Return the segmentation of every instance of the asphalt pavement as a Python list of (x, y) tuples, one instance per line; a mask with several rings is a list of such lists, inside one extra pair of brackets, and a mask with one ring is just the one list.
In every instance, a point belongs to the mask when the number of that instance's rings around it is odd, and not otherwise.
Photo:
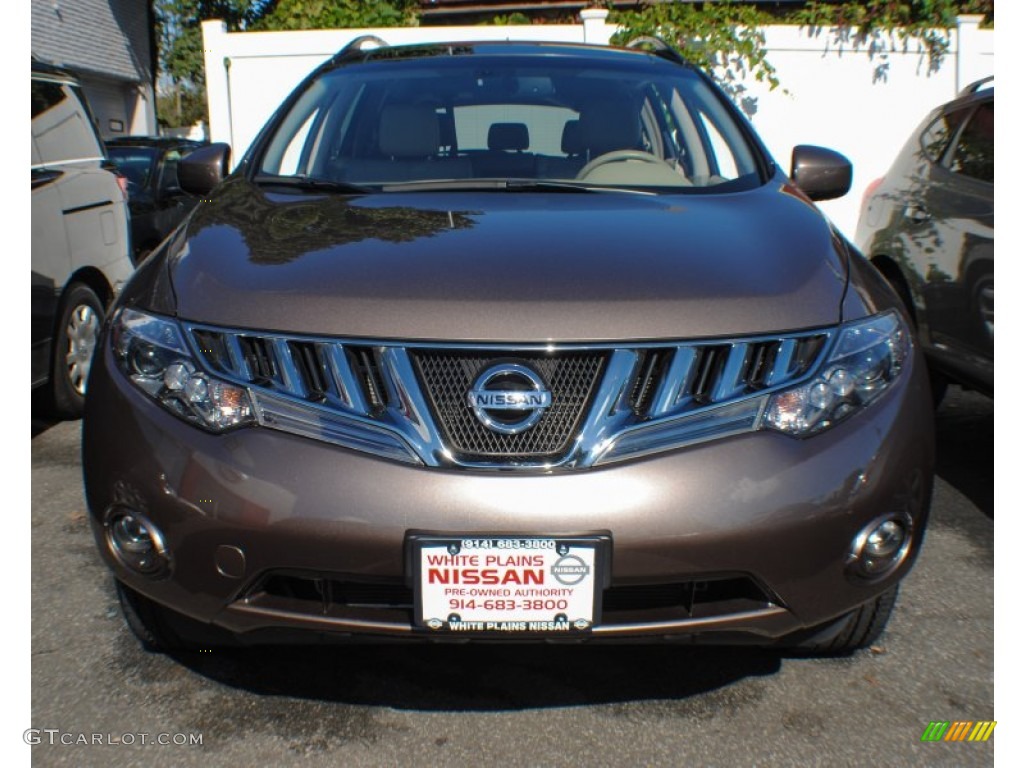
[(991, 766), (995, 744), (1013, 733), (998, 727), (988, 743), (921, 743), (929, 721), (993, 720), (993, 401), (953, 387), (938, 415), (939, 464), (930, 528), (918, 565), (906, 580), (888, 630), (875, 647), (844, 659), (813, 659), (754, 649), (663, 646), (366, 646), (289, 649), (277, 648), (157, 655), (143, 651), (123, 624), (107, 569), (100, 561), (88, 526), (80, 476), (79, 423), (32, 420), (32, 714), (32, 764), (40, 766), (503, 766), (902, 766)]

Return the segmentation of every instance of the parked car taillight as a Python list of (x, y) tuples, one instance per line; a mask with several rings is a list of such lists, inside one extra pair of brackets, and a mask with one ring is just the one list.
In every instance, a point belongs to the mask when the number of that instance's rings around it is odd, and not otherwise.
[(879, 177), (868, 184), (862, 196), (861, 209), (862, 212), (866, 210), (869, 200), (884, 180), (884, 177)]
[(120, 173), (115, 173), (115, 175), (117, 182), (122, 194), (123, 201), (128, 202), (128, 178)]

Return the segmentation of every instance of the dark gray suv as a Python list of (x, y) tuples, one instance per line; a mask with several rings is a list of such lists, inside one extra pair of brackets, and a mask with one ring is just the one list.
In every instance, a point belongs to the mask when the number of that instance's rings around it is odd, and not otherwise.
[(907, 307), (932, 371), (934, 400), (940, 401), (948, 379), (991, 396), (993, 392), (994, 348), (994, 80), (989, 78), (966, 87), (956, 99), (932, 111), (908, 140), (888, 173), (868, 187), (855, 239), (863, 251), (890, 282)]
[(113, 570), (128, 623), (149, 648), (195, 643), (338, 639), (756, 642), (843, 653), (872, 642), (881, 631), (923, 538), (932, 486), (933, 443), (927, 376), (897, 296), (811, 203), (847, 192), (852, 168), (841, 155), (814, 146), (797, 148), (790, 177), (774, 163), (748, 124), (713, 83), (670, 52), (532, 43), (489, 43), (365, 49), (357, 41), (314, 72), (282, 106), (232, 173), (225, 144), (199, 148), (178, 166), (181, 186), (206, 200), (140, 268), (118, 303), (93, 368), (84, 427), (85, 487), (98, 546)]

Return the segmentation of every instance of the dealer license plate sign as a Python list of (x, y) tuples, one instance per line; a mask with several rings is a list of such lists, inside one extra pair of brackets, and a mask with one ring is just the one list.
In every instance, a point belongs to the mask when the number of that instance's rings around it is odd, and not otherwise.
[(438, 632), (571, 634), (590, 631), (596, 621), (598, 586), (602, 583), (598, 573), (598, 539), (525, 537), (484, 537), (479, 538), (459, 537), (416, 537), (413, 552), (417, 591), (416, 620), (419, 625)]

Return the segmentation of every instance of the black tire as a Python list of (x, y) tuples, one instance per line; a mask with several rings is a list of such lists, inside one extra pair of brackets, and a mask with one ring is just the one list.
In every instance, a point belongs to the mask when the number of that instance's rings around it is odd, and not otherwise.
[(896, 585), (869, 602), (854, 610), (839, 622), (832, 622), (812, 633), (810, 637), (802, 640), (795, 645), (801, 653), (817, 656), (834, 656), (847, 655), (857, 650), (869, 647), (880, 637), (888, 622), (897, 598), (899, 587)]
[(991, 343), (994, 338), (994, 276), (990, 273), (985, 273), (975, 280), (971, 288), (972, 311), (976, 319), (982, 340)]
[(83, 283), (73, 283), (64, 291), (57, 326), (55, 330), (51, 366), (51, 391), (54, 409), (58, 415), (69, 418), (79, 418), (83, 411), (87, 381), (93, 353), (98, 341), (105, 313), (104, 305), (93, 290)]
[(139, 641), (145, 650), (156, 653), (163, 653), (182, 649), (184, 645), (181, 639), (167, 624), (162, 607), (115, 579), (115, 587), (123, 615), (128, 628)]
[(115, 585), (119, 601), (127, 626), (146, 651), (157, 653), (167, 653), (183, 651), (206, 651), (216, 648), (234, 647), (239, 644), (234, 635), (223, 629), (200, 622), (164, 607), (127, 586), (115, 578)]

